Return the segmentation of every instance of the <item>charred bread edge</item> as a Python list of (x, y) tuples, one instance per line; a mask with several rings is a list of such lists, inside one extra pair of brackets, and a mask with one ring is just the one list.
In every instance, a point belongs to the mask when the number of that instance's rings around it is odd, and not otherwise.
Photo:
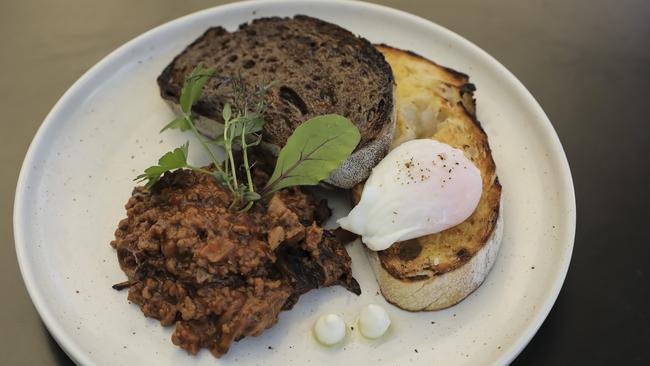
[(374, 46), (378, 46), (406, 53), (410, 55), (418, 58), (422, 60), (440, 67), (444, 69), (450, 73), (454, 75), (454, 77), (460, 81), (465, 82), (470, 78), (467, 74), (439, 64), (413, 51), (404, 49), (397, 48), (384, 43), (379, 43)]
[(377, 279), (383, 296), (390, 303), (402, 309), (414, 312), (421, 311), (440, 310), (456, 304), (465, 298), (480, 286), (490, 271), (497, 257), (503, 235), (503, 196), (501, 196), (499, 205), (497, 221), (491, 234), (483, 247), (465, 264), (451, 271), (422, 280), (410, 281), (396, 278), (384, 269), (376, 252), (368, 250), (369, 261)]

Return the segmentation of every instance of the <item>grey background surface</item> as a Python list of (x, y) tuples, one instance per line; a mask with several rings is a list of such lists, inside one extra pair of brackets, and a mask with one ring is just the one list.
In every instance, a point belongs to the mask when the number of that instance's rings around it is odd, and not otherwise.
[[(513, 72), (535, 96), (549, 116), (564, 145), (573, 173), (578, 205), (578, 225), (574, 254), (569, 274), (559, 298), (545, 324), (514, 364), (520, 365), (607, 364), (650, 364), (650, 249), (649, 213), (650, 163), (650, 1), (556, 1), (474, 0), (470, 1), (378, 1), (380, 3), (411, 12), (449, 28), (485, 49)], [(12, 231), (12, 207), (16, 180), (26, 149), (41, 121), (63, 92), (92, 65), (124, 42), (157, 25), (189, 13), (223, 3), (219, 1), (131, 0), (94, 1), (72, 0), (48, 1), (28, 0), (4, 0), (0, 2), (0, 102), (2, 125), (0, 132), (0, 163), (4, 172), (0, 184), (0, 287), (4, 291), (0, 305), (0, 365), (66, 365), (71, 363), (47, 333), (27, 295), (16, 263)]]

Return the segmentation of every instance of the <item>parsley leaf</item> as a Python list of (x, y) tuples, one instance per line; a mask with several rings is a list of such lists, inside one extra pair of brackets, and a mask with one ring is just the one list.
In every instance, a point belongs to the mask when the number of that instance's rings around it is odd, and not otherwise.
[(145, 186), (147, 188), (151, 188), (155, 183), (159, 181), (160, 177), (166, 172), (181, 168), (189, 167), (187, 161), (189, 142), (187, 142), (180, 147), (168, 152), (161, 157), (158, 162), (158, 165), (150, 167), (144, 170), (144, 173), (136, 177), (134, 180), (138, 182), (142, 182), (146, 180), (147, 182)]

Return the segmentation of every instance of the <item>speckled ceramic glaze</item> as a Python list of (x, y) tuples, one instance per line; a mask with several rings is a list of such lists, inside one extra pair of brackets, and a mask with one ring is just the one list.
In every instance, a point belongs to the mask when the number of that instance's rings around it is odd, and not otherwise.
[[(163, 25), (131, 41), (105, 58), (73, 85), (52, 110), (34, 138), (21, 171), (15, 201), (14, 226), (17, 253), (24, 280), (39, 313), (57, 341), (77, 363), (87, 365), (196, 365), (200, 364), (275, 365), (367, 364), (388, 365), (447, 365), (506, 364), (516, 356), (535, 333), (555, 301), (569, 265), (575, 229), (575, 204), (570, 172), (560, 142), (540, 106), (512, 74), (481, 49), (448, 30), (417, 17), (383, 7), (355, 2), (307, 1), (268, 1), (240, 3), (202, 11)], [(388, 304), (381, 298), (364, 252), (358, 243), (349, 247), (355, 275), (364, 291), (360, 298), (340, 288), (313, 291), (302, 297), (294, 309), (281, 314), (279, 323), (259, 337), (249, 337), (235, 344), (227, 355), (216, 361), (207, 351), (192, 357), (170, 343), (172, 328), (163, 328), (155, 321), (143, 317), (137, 306), (128, 304), (125, 293), (112, 290), (110, 285), (125, 280), (110, 244), (117, 222), (126, 214), (123, 207), (133, 187), (133, 178), (165, 152), (191, 138), (178, 132), (157, 133), (173, 114), (159, 95), (155, 79), (172, 57), (210, 26), (222, 25), (230, 29), (255, 17), (303, 13), (334, 22), (371, 40), (411, 50), (439, 63), (469, 74), (477, 87), (478, 115), (489, 137), (504, 194), (505, 235), (495, 266), (483, 285), (459, 305), (439, 312), (407, 313)], [(352, 327), (361, 308), (371, 302), (384, 306), (393, 320), (389, 332), (379, 340), (369, 341), (350, 329), (344, 343), (331, 349), (319, 346), (310, 335), (313, 322), (325, 312), (338, 313)], [(349, 210), (341, 197), (331, 197), (336, 220)]]

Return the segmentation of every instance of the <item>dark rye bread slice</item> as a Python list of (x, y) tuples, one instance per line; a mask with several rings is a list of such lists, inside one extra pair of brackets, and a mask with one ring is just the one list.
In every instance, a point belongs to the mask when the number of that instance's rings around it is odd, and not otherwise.
[(261, 18), (239, 26), (238, 30), (230, 33), (221, 27), (210, 28), (172, 61), (158, 78), (162, 97), (174, 103), (178, 102), (184, 78), (198, 64), (215, 69), (215, 76), (208, 84), (194, 111), (203, 118), (199, 124), (200, 131), (209, 135), (220, 133), (220, 126), (212, 121), (222, 123), (221, 111), (225, 102), (233, 103), (233, 91), (229, 78), (240, 74), (249, 89), (277, 81), (265, 97), (267, 108), (265, 114), (266, 123), (263, 133), (263, 141), (276, 154), (295, 128), (308, 119), (323, 114), (339, 114), (351, 119), (361, 132), (361, 141), (354, 153), (328, 179), (329, 183), (344, 188), (350, 188), (367, 178), (371, 170), (386, 154), (392, 140), (395, 118), (395, 110), (393, 96), (394, 82), (391, 68), (380, 53), (366, 40), (334, 24), (303, 15), (297, 15), (290, 18)]

